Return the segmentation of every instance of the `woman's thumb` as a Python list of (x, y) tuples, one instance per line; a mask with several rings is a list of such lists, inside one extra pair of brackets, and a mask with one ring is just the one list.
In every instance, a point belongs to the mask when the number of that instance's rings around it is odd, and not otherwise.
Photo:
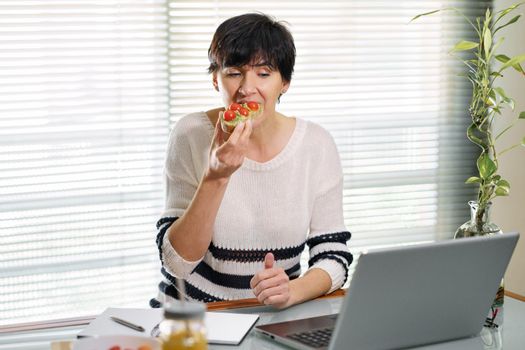
[(267, 253), (265, 257), (264, 264), (265, 269), (268, 269), (273, 268), (274, 262), (275, 262), (274, 255), (271, 253)]

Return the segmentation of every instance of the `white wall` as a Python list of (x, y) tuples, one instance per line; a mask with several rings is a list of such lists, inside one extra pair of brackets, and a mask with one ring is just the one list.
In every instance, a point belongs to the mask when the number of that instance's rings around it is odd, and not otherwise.
[[(522, 235), (506, 275), (505, 284), (506, 290), (525, 296), (525, 147), (521, 146), (500, 157), (500, 163), (499, 174), (510, 182), (511, 190), (509, 197), (497, 197), (494, 202), (492, 216), (493, 221), (501, 227), (503, 231), (519, 231)], [(501, 86), (516, 102), (516, 108), (514, 112), (509, 110), (505, 111), (503, 117), (495, 127), (500, 130), (515, 118), (519, 112), (525, 111), (525, 76), (511, 69), (506, 72), (497, 85)], [(505, 41), (501, 46), (499, 52), (511, 57), (516, 55), (525, 53), (525, 5), (522, 6), (507, 16), (509, 20), (521, 12), (522, 16), (518, 22), (501, 30), (501, 35), (505, 37)], [(521, 141), (525, 134), (525, 120), (520, 120), (511, 131), (496, 144), (497, 150), (503, 150)], [(506, 8), (516, 2), (516, 0), (495, 0), (495, 11)]]

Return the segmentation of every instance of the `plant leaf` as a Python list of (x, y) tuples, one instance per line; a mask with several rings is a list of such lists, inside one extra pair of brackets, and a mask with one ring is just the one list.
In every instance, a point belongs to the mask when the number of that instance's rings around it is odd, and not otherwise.
[(518, 118), (521, 119), (525, 119), (525, 111), (524, 111), (520, 112), (520, 113)]
[(508, 101), (509, 99), (509, 98), (506, 94), (503, 88), (499, 87), (494, 87), (493, 89), (498, 92), (499, 96), (500, 95), (504, 101)]
[(509, 190), (508, 188), (502, 187), (496, 187), (495, 192), (496, 196), (508, 196), (510, 191)]
[(463, 51), (468, 50), (475, 48), (479, 46), (479, 44), (474, 42), (468, 41), (463, 41), (463, 40), (459, 42), (452, 48), (451, 52)]
[(493, 90), (497, 91), (497, 92), (501, 97), (503, 101), (503, 102), (508, 104), (513, 111), (515, 106), (515, 102), (512, 98), (508, 97), (502, 87), (494, 87)]
[(494, 30), (494, 34), (499, 30), (505, 27), (518, 21), (521, 16), (521, 14), (512, 18), (510, 21), (503, 25), (499, 27)]
[(525, 74), (525, 73), (523, 69), (519, 63), (515, 65), (513, 65), (513, 67), (514, 69), (523, 74)]
[(505, 38), (504, 37), (500, 37), (496, 43), (493, 47), (492, 49), (492, 53), (491, 54), (495, 52), (497, 49), (503, 42)]
[(500, 71), (509, 67), (509, 66), (513, 66), (520, 63), (525, 60), (525, 54), (520, 55), (516, 56), (515, 56), (505, 63), (504, 64), (500, 70)]
[(495, 24), (502, 18), (510, 12), (517, 8), (518, 7), (524, 3), (517, 3), (505, 9), (498, 12), (499, 15), (495, 21), (494, 25)]
[(474, 123), (473, 123), (468, 127), (467, 132), (467, 136), (470, 141), (477, 145), (482, 149), (486, 148), (485, 147), (485, 142), (481, 139), (479, 138), (475, 135), (476, 127)]
[(496, 185), (500, 187), (504, 187), (510, 190), (510, 185), (508, 181), (503, 179), (502, 179), (498, 181), (497, 181)]
[(506, 180), (502, 179), (496, 182), (496, 186), (497, 186), (495, 191), (497, 196), (498, 195), (501, 196), (505, 196), (509, 195), (510, 191), (510, 185), (508, 181)]
[(425, 16), (433, 14), (438, 12), (442, 10), (439, 9), (437, 10), (435, 10), (428, 12), (420, 14), (412, 18), (409, 23), (416, 20), (417, 19), (423, 16)]
[(478, 177), (472, 176), (474, 177), (470, 177), (464, 182), (467, 184), (477, 183), (481, 183), (481, 179)]
[(522, 146), (525, 146), (525, 137), (523, 137), (522, 142), (521, 141)]
[[(494, 57), (500, 62), (504, 63), (508, 62), (510, 59), (509, 57), (503, 54), (501, 54)], [(519, 72), (523, 74), (525, 74), (525, 73), (523, 70), (523, 69), (519, 63), (514, 65), (513, 64), (513, 68)]]
[(489, 178), (494, 174), (497, 169), (497, 167), (495, 163), (490, 158), (486, 153), (482, 153), (478, 159), (477, 161), (477, 165), (480, 175), (481, 178), (485, 180)]
[(505, 63), (511, 59), (507, 56), (503, 54), (498, 54), (500, 55), (496, 55), (495, 58), (499, 61), (503, 63)]
[(490, 55), (490, 49), (492, 45), (492, 35), (489, 29), (487, 27), (484, 32), (483, 43), (485, 53), (486, 57), (489, 57)]

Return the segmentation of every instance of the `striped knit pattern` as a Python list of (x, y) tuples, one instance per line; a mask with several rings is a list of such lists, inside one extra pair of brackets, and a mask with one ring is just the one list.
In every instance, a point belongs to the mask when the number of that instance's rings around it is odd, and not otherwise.
[(249, 284), (253, 276), (264, 268), (264, 257), (269, 252), (274, 253), (277, 267), (282, 267), (292, 280), (302, 274), (300, 262), (302, 252), (307, 248), (309, 252), (308, 268), (320, 268), (327, 272), (332, 280), (330, 292), (342, 286), (348, 275), (348, 267), (353, 261), (346, 244), (351, 235), (345, 228), (342, 212), (342, 173), (338, 153), (331, 136), (316, 124), (297, 119), (294, 132), (285, 148), (269, 162), (261, 163), (246, 159), (242, 167), (235, 172), (230, 180), (215, 221), (212, 240), (205, 255), (197, 261), (186, 261), (170, 244), (167, 233), (168, 229), (184, 212), (191, 200), (206, 168), (213, 127), (203, 112), (183, 117), (177, 124), (170, 137), (165, 169), (167, 190), (166, 209), (157, 224), (157, 236), (156, 241), (162, 266), (161, 271), (163, 278), (159, 285), (159, 295), (149, 303), (153, 307), (157, 307), (173, 298), (178, 300), (177, 279), (184, 279), (187, 298), (206, 302), (250, 298), (254, 296)]

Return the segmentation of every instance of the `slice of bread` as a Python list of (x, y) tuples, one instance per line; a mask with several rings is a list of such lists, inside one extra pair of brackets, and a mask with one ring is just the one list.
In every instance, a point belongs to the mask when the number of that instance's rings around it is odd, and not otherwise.
[(228, 108), (222, 115), (220, 121), (222, 130), (227, 133), (231, 133), (235, 128), (238, 124), (250, 119), (253, 119), (257, 117), (262, 113), (263, 109), (263, 105), (256, 102), (250, 101), (242, 104), (232, 103)]

